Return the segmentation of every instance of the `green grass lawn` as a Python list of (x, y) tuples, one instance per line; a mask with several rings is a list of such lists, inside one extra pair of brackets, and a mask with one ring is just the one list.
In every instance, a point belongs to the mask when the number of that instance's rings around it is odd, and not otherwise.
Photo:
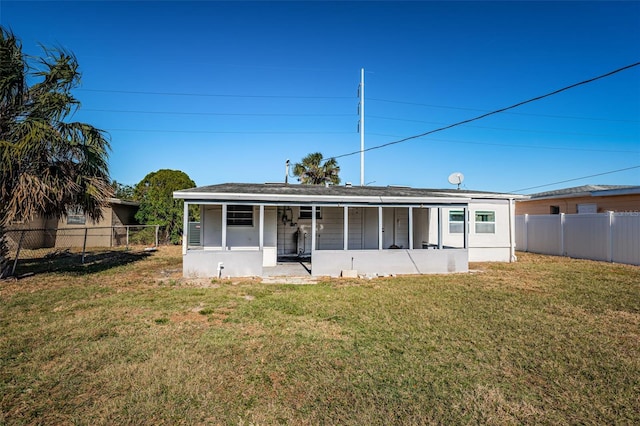
[(158, 252), (122, 266), (40, 274), (19, 280), (0, 282), (0, 424), (354, 424), (640, 424), (640, 267), (522, 254), (516, 264), (473, 264), (473, 274), (418, 276), (365, 280), (332, 280), (314, 285), (267, 285), (254, 281), (188, 281), (178, 279), (181, 257), (174, 248), (162, 248)]

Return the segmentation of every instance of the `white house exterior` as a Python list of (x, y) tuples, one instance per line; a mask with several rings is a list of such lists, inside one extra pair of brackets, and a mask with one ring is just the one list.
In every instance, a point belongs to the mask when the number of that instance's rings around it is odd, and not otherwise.
[[(404, 187), (378, 187), (290, 185), (284, 184), (243, 184), (229, 183), (175, 191), (174, 198), (184, 200), (185, 221), (184, 229), (199, 233), (197, 237), (186, 235), (183, 239), (183, 272), (185, 276), (215, 277), (262, 276), (265, 268), (274, 267), (280, 257), (303, 257), (311, 260), (311, 274), (315, 276), (339, 276), (345, 270), (370, 275), (413, 274), (467, 272), (469, 261), (497, 261), (506, 262), (515, 261), (514, 202), (520, 195), (458, 190), (421, 189)], [(187, 213), (190, 205), (200, 206), (200, 227), (189, 227)]]

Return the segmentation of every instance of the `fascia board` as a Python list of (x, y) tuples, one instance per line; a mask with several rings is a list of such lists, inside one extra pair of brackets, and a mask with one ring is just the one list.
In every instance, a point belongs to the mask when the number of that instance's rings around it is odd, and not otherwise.
[(239, 201), (297, 203), (314, 203), (319, 204), (323, 203), (358, 204), (390, 204), (394, 203), (405, 204), (464, 204), (470, 202), (471, 199), (466, 197), (383, 197), (351, 196), (347, 197), (333, 196), (317, 196), (282, 194), (267, 194), (263, 193), (257, 194), (223, 193), (205, 193), (183, 192), (178, 191), (173, 193), (174, 198), (183, 199), (186, 201), (192, 200), (228, 202)]

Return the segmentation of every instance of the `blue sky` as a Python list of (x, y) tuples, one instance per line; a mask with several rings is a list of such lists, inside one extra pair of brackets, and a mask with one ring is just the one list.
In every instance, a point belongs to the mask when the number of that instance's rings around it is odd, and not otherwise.
[[(184, 170), (199, 186), (227, 182), (283, 182), (286, 158), (295, 162), (311, 152), (321, 151), (326, 158), (359, 151), (357, 91), (361, 68), (365, 68), (365, 146), (369, 148), (425, 132), (523, 101), (640, 61), (640, 2), (218, 2), (0, 1), (0, 23), (21, 38), (25, 53), (41, 55), (40, 45), (65, 47), (77, 56), (83, 76), (81, 87), (74, 92), (83, 105), (73, 118), (90, 123), (108, 132), (111, 139), (110, 170), (113, 180), (134, 185), (149, 172), (164, 168)], [(585, 184), (640, 184), (640, 109), (640, 66), (536, 102), (462, 126), (365, 153), (365, 184), (448, 188), (447, 176), (454, 171), (466, 175), (462, 188), (487, 191), (532, 193)], [(360, 155), (338, 157), (343, 182), (360, 183)], [(556, 184), (549, 184), (602, 173), (607, 174)]]

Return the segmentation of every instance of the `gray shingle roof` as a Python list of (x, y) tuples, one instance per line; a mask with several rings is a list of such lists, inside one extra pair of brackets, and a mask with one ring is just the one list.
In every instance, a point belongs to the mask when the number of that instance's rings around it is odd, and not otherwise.
[(182, 190), (177, 192), (184, 193), (197, 193), (264, 194), (301, 195), (310, 196), (369, 197), (469, 197), (473, 195), (486, 196), (496, 195), (522, 197), (521, 195), (496, 193), (481, 191), (446, 189), (413, 188), (409, 187), (393, 186), (382, 187), (378, 186), (333, 186), (310, 185), (275, 183), (258, 184), (246, 183), (225, 183)]
[(575, 187), (565, 188), (557, 190), (542, 192), (530, 195), (531, 199), (533, 199), (566, 196), (575, 196), (581, 194), (587, 195), (593, 192), (600, 191), (615, 190), (633, 188), (635, 187), (631, 185), (584, 185)]

